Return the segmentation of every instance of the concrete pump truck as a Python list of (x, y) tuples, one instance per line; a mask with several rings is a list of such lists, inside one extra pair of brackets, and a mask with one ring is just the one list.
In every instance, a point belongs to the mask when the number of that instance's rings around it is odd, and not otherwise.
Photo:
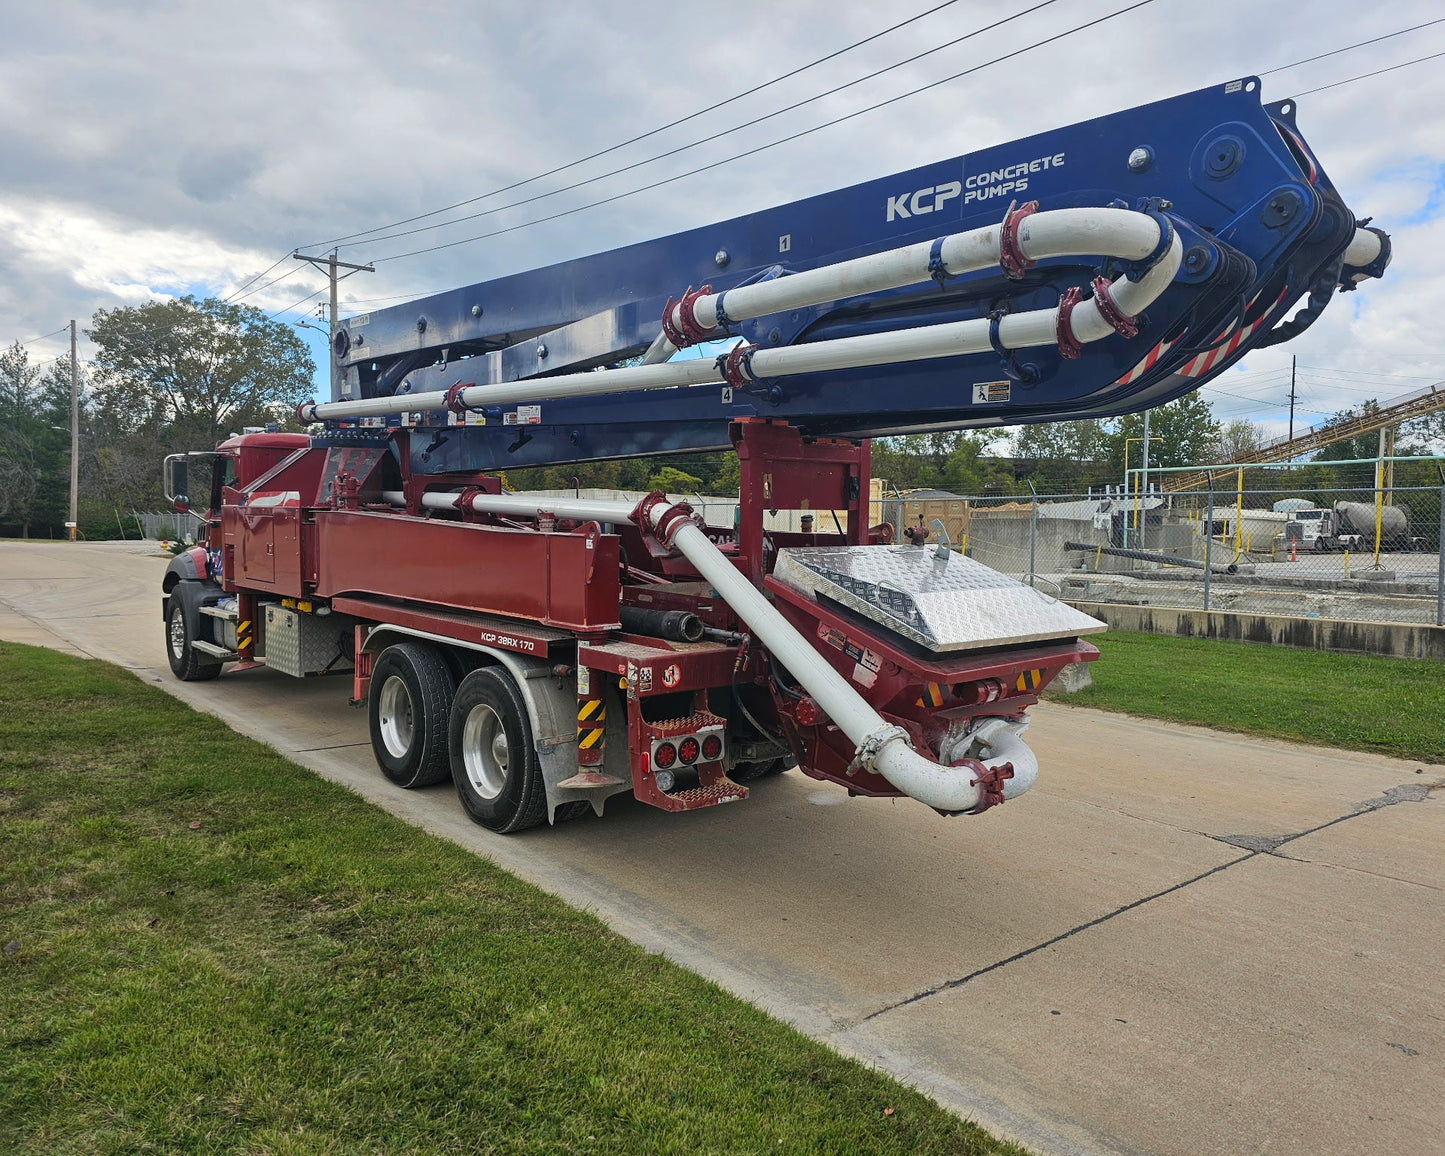
[[(376, 763), (402, 789), (452, 780), (470, 817), (504, 833), (593, 811), (621, 791), (668, 812), (745, 800), (749, 781), (790, 767), (863, 796), (908, 796), (944, 814), (978, 813), (1029, 790), (1039, 768), (1024, 738), (1028, 709), (1065, 666), (1098, 657), (1086, 637), (1104, 624), (918, 534), (895, 543), (890, 525), (869, 523), (870, 438), (1124, 414), (1174, 400), (1228, 369), (1251, 349), (1292, 338), (1316, 319), (1335, 293), (1384, 272), (1390, 241), (1350, 212), (1296, 128), (1293, 101), (1262, 105), (1257, 78), (1243, 79), (646, 243), (504, 277), (334, 322), (331, 398), (298, 407), (308, 433), (250, 433), (166, 462), (167, 491), (205, 521), (199, 544), (175, 558), (163, 580), (165, 639), (175, 676), (192, 681), (265, 667), (296, 677), (349, 673), (352, 702), (366, 707)], [(630, 502), (505, 493), (498, 472), (523, 467), (731, 448), (740, 461), (736, 525), (719, 530), (659, 492)], [(769, 530), (766, 515), (781, 509), (816, 513), (808, 531)], [(201, 458), (210, 466), (206, 499), (187, 494)], [(713, 341), (717, 356), (675, 355)]]

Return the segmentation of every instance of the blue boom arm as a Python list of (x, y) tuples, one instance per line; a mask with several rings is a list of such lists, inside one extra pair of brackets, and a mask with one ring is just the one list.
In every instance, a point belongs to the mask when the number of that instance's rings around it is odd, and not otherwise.
[[(331, 400), (407, 399), (468, 386), (480, 404), (358, 418), (328, 416), (328, 436), (341, 441), (366, 438), (365, 427), (413, 426), (410, 468), (419, 473), (484, 470), (728, 447), (729, 423), (747, 417), (781, 418), (809, 434), (856, 437), (1109, 416), (1152, 407), (1192, 391), (1259, 345), (1289, 338), (1313, 321), (1335, 290), (1381, 273), (1390, 256), (1387, 237), (1356, 249), (1362, 230), (1295, 129), (1293, 102), (1261, 105), (1257, 78), (1246, 78), (703, 228), (458, 289), (341, 322), (334, 336), (339, 368)], [(1011, 351), (997, 341), (986, 351), (750, 381), (588, 396), (548, 396), (545, 378), (616, 365), (654, 346), (669, 302), (697, 284), (730, 290), (1021, 218), (1036, 201), (1038, 210), (1124, 207), (1149, 215), (1182, 245), (1182, 260), (1166, 289), (1119, 332), (1072, 350), (1068, 340)], [(1092, 256), (1054, 258), (1006, 271), (998, 267), (855, 295), (721, 325), (710, 338), (734, 336), (765, 350), (977, 320), (1003, 317), (1055, 308), (1099, 277), (1139, 276), (1162, 254), (1132, 263)], [(535, 404), (486, 404), (486, 387), (528, 381), (538, 384)], [(1368, 252), (1370, 260), (1351, 266), (1346, 253)]]

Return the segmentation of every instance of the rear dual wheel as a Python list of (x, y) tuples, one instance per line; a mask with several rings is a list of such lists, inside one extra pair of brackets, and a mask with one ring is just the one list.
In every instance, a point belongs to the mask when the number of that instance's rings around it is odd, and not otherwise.
[[(460, 685), (442, 653), (422, 642), (403, 642), (384, 650), (373, 667), (368, 709), (372, 747), (379, 766), (390, 781), (404, 788), (424, 787), (452, 778), (464, 809), (473, 820), (494, 831), (508, 834), (538, 825), (546, 820), (546, 793), (525, 700), (512, 677), (502, 667), (482, 667), (465, 676)], [(586, 802), (565, 804), (557, 809), (559, 822), (591, 809)]]
[(448, 713), (456, 688), (455, 676), (437, 648), (418, 642), (403, 642), (383, 650), (373, 667), (368, 704), (369, 727), (374, 757), (388, 780), (404, 788), (418, 788), (442, 782), (451, 774), (447, 746)]
[(469, 674), (459, 687), (451, 707), (448, 732), (451, 772), (462, 806), (473, 820), (497, 833), (511, 833), (538, 825), (546, 820), (546, 793), (525, 701), (513, 678), (501, 667), (484, 667)]

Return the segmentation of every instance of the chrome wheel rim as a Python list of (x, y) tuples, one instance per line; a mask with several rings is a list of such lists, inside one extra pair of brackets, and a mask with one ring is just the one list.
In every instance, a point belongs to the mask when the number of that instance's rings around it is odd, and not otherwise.
[(465, 721), (462, 738), (462, 755), (465, 772), (472, 788), (482, 799), (491, 800), (499, 796), (506, 784), (509, 761), (509, 749), (504, 726), (500, 717), (493, 708), (485, 704), (478, 704), (471, 709)]
[(178, 610), (172, 613), (168, 627), (168, 636), (171, 652), (176, 660), (183, 660), (185, 651), (185, 632), (184, 615), (182, 611)]
[(415, 733), (411, 696), (403, 679), (393, 674), (383, 684), (379, 700), (379, 725), (384, 747), (393, 758), (402, 759), (408, 754), (414, 741)]

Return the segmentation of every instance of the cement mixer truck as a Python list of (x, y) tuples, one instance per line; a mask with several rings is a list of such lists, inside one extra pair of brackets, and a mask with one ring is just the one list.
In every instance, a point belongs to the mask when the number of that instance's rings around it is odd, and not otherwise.
[(1382, 504), (1377, 508), (1373, 503), (1338, 501), (1330, 508), (1301, 509), (1293, 512), (1284, 529), (1286, 544), (1314, 552), (1375, 550), (1378, 523), (1379, 548), (1386, 550), (1410, 550), (1420, 548), (1424, 539), (1409, 535), (1409, 510), (1406, 506)]
[[(399, 789), (451, 780), (469, 817), (501, 834), (594, 811), (620, 792), (671, 813), (743, 801), (756, 780), (792, 768), (858, 796), (909, 797), (944, 814), (980, 813), (1026, 792), (1039, 770), (1024, 736), (1029, 708), (1064, 667), (1098, 657), (1086, 638), (1104, 624), (917, 533), (901, 544), (869, 501), (872, 437), (1115, 415), (1159, 405), (1200, 387), (1254, 348), (1287, 340), (1314, 322), (1335, 295), (1385, 271), (1389, 237), (1355, 218), (1298, 132), (1292, 99), (1265, 106), (1251, 77), (652, 241), (456, 289), (333, 323), (331, 398), (299, 406), (300, 432), (255, 432), (167, 461), (167, 491), (204, 521), (201, 543), (171, 564), (161, 594), (171, 668), (179, 679), (242, 678), (260, 666), (300, 679), (339, 674), (367, 714), (375, 762)], [(736, 453), (740, 479), (737, 515), (722, 529), (661, 492), (627, 500), (505, 492), (503, 470), (702, 450)], [(777, 510), (815, 514), (809, 529), (784, 532), (769, 521)]]

